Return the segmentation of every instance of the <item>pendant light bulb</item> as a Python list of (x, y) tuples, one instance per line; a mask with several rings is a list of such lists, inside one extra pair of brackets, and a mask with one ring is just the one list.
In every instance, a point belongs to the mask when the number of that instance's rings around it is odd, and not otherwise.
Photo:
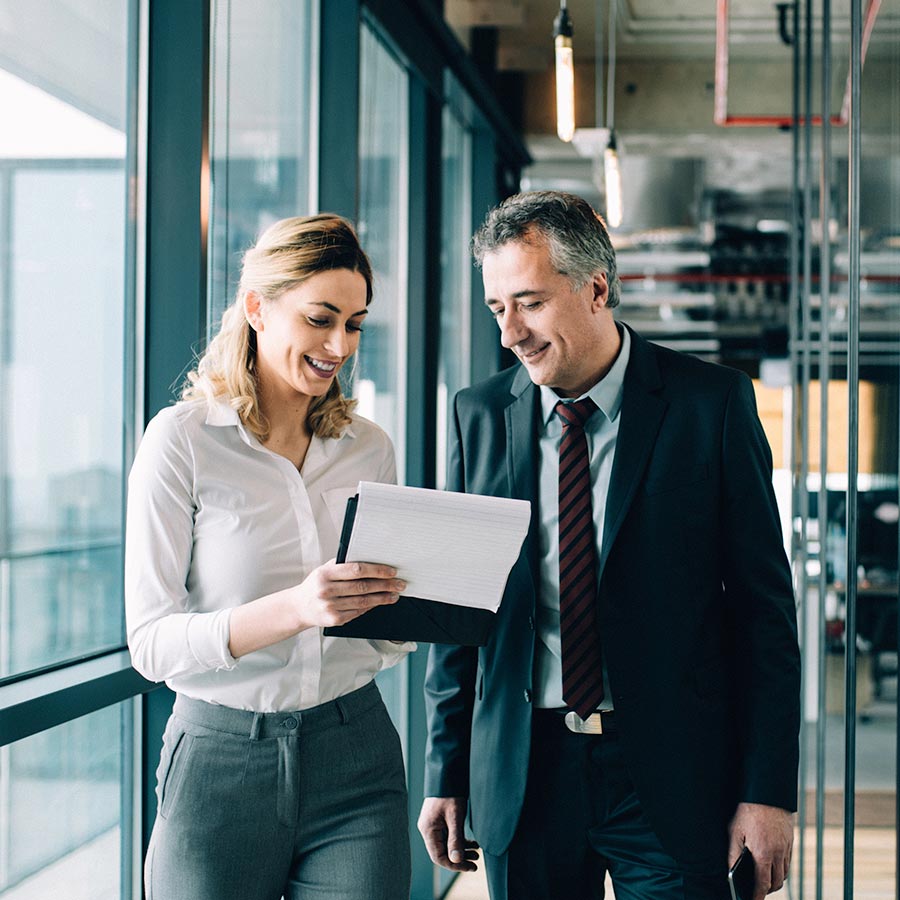
[(611, 130), (609, 142), (604, 152), (604, 176), (606, 200), (606, 218), (608, 226), (616, 228), (622, 224), (623, 214), (622, 185), (620, 167), (616, 141), (615, 132)]
[(555, 64), (556, 84), (557, 124), (557, 132), (560, 139), (571, 143), (575, 128), (574, 91), (574, 68), (572, 36), (573, 32), (572, 25), (567, 9), (563, 3), (554, 22)]

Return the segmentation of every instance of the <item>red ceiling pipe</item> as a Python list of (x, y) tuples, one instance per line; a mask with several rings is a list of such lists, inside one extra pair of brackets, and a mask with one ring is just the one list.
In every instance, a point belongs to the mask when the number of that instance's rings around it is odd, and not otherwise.
[[(768, 115), (730, 116), (727, 109), (729, 49), (729, 13), (728, 8), (729, 0), (717, 0), (716, 23), (714, 123), (721, 126), (732, 127), (791, 127), (795, 121), (792, 116)], [(883, 0), (869, 0), (864, 20), (861, 58), (864, 63), (874, 25)], [(845, 126), (849, 120), (850, 76), (848, 73), (841, 113), (830, 118), (832, 125)], [(811, 123), (815, 126), (820, 126), (822, 122), (821, 116), (812, 116)], [(798, 124), (805, 124), (805, 118), (801, 117)]]

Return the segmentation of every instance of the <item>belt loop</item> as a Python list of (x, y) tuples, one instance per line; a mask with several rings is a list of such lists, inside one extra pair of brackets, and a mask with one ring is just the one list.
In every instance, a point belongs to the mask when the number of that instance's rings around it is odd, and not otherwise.
[(350, 716), (341, 698), (335, 699), (335, 704), (339, 712), (342, 724), (346, 725), (350, 720)]
[(250, 740), (257, 741), (259, 737), (263, 720), (264, 714), (258, 712), (254, 714), (250, 732)]

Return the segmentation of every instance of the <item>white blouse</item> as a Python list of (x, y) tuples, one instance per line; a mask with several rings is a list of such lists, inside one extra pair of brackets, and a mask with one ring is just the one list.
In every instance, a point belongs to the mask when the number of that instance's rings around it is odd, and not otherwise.
[(235, 660), (229, 652), (229, 618), (235, 606), (301, 583), (313, 569), (336, 555), (346, 500), (355, 493), (360, 480), (396, 483), (393, 448), (387, 435), (370, 421), (356, 415), (339, 439), (312, 438), (301, 472), (287, 459), (263, 447), (228, 404), (196, 400), (162, 410), (147, 426), (129, 477), (125, 563), (125, 598), (128, 642), (135, 668), (149, 680), (164, 681), (176, 692), (208, 702), (261, 712), (299, 710), (329, 701), (367, 684), (378, 671), (399, 662), (416, 644), (327, 637), (316, 627)]

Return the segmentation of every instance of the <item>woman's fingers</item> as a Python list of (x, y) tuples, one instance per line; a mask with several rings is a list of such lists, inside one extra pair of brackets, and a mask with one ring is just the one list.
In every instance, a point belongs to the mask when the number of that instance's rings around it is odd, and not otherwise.
[[(321, 577), (320, 594), (323, 598), (331, 600), (342, 598), (358, 598), (362, 596), (382, 594), (399, 594), (408, 587), (405, 581), (396, 577), (396, 570), (392, 567), (380, 564), (362, 563), (346, 563), (344, 564), (327, 564), (320, 569)], [(389, 602), (382, 600), (376, 602)]]
[(376, 606), (396, 603), (399, 595), (384, 593), (379, 594), (371, 594), (356, 598), (352, 605), (342, 607), (332, 604), (330, 608), (336, 620), (334, 624), (343, 624), (361, 615)]
[(301, 607), (301, 621), (308, 625), (327, 626), (344, 624), (375, 606), (396, 603), (400, 594), (408, 587), (404, 580), (396, 577), (396, 568), (387, 565), (359, 562), (339, 564), (332, 560), (316, 569), (299, 588), (297, 599)]
[(319, 571), (330, 581), (350, 581), (368, 579), (390, 579), (396, 577), (397, 573), (396, 569), (390, 565), (362, 562), (337, 563), (332, 560), (320, 567)]

